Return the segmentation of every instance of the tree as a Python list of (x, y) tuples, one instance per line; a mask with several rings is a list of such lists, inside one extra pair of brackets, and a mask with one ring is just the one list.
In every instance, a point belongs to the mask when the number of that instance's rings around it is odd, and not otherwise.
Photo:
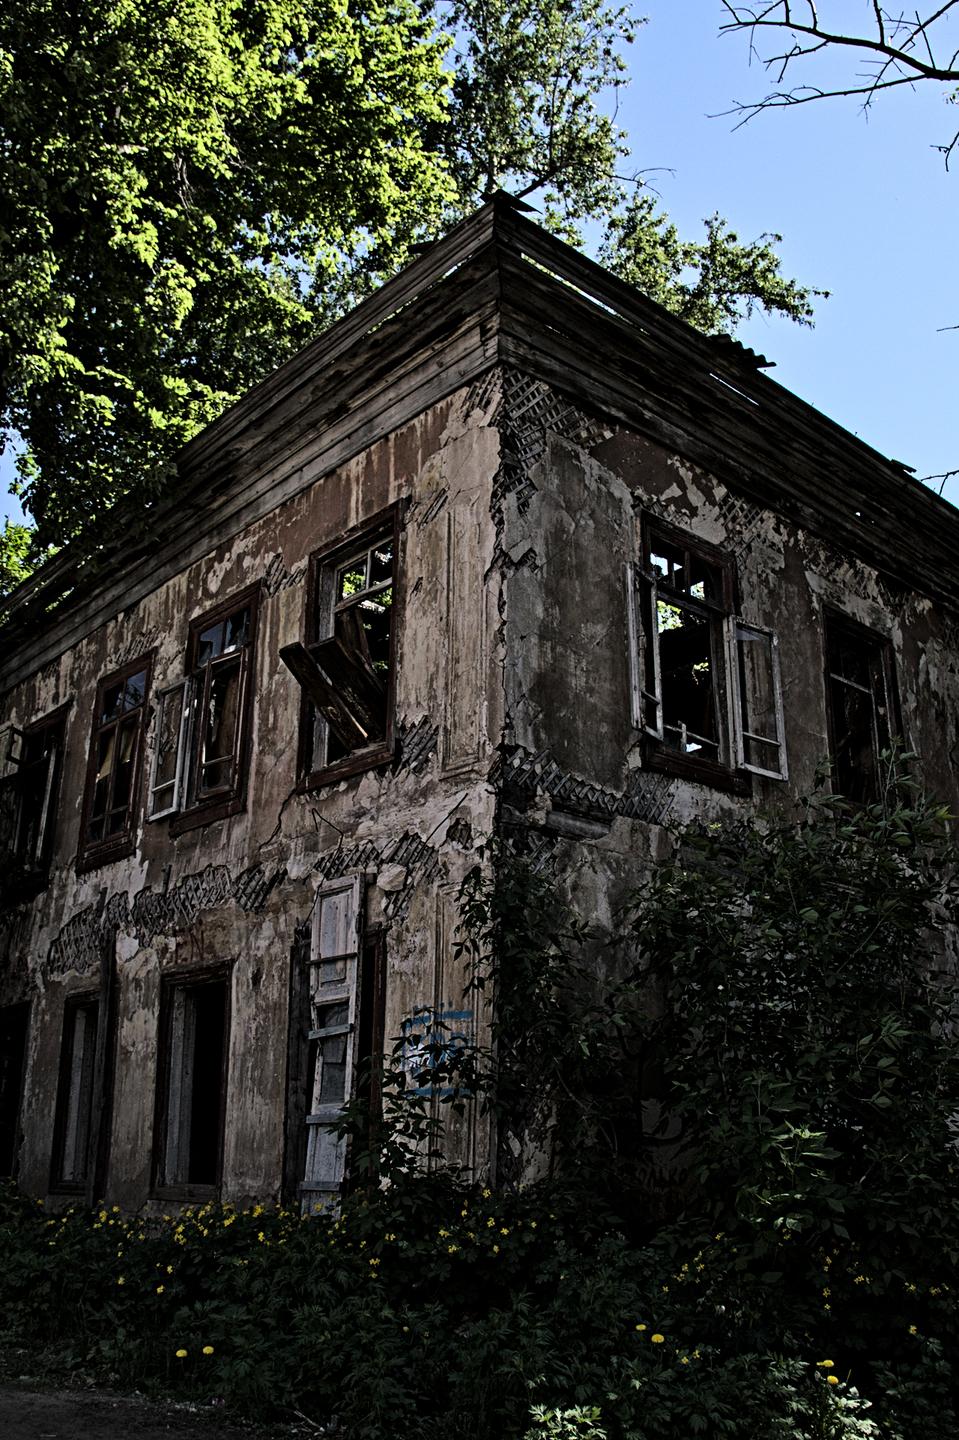
[(627, 84), (625, 63), (617, 48), (620, 42), (632, 43), (640, 24), (627, 6), (609, 10), (598, 0), (453, 0), (438, 5), (438, 13), (453, 32), (453, 78), (449, 123), (442, 128), (440, 143), (456, 183), (458, 213), (469, 213), (491, 192), (503, 186), (521, 197), (543, 189), (544, 224), (574, 243), (581, 243), (578, 220), (606, 215), (622, 203), (624, 176), (618, 173), (619, 163), (629, 155), (625, 133), (597, 105), (598, 98)]
[[(862, 97), (868, 107), (880, 92), (924, 80), (954, 85), (959, 81), (959, 50), (945, 28), (958, 0), (946, 0), (924, 13), (888, 10), (877, 0), (871, 2), (872, 25), (866, 34), (828, 28), (821, 23), (815, 0), (806, 0), (796, 15), (790, 0), (769, 0), (756, 6), (744, 6), (733, 0), (722, 0), (729, 19), (720, 27), (723, 32), (749, 32), (751, 53), (768, 31), (786, 35), (785, 48), (759, 58), (780, 84), (797, 62), (831, 49), (865, 59), (869, 69), (852, 77), (848, 83), (828, 90), (810, 84), (771, 92), (763, 100), (738, 107), (748, 117), (761, 110), (805, 103), (824, 98), (853, 95)], [(958, 132), (949, 143), (938, 147), (948, 159), (959, 138)], [(946, 96), (952, 102), (959, 100), (959, 89)]]
[(769, 233), (744, 246), (717, 213), (704, 221), (708, 233), (705, 243), (682, 241), (666, 213), (659, 211), (651, 194), (641, 189), (623, 211), (611, 217), (600, 258), (607, 267), (688, 323), (707, 333), (731, 332), (758, 307), (769, 313), (778, 312), (802, 325), (812, 325), (812, 296), (828, 297), (828, 292), (805, 287), (780, 275), (780, 261), (773, 248), (784, 237)]
[(445, 46), (411, 0), (78, 0), (64, 7), (47, 0), (11, 0), (0, 20), (0, 102), (4, 131), (0, 154), (0, 285), (4, 297), (0, 346), (3, 423), (23, 436), (27, 449), (18, 462), (25, 502), (38, 522), (38, 541), (62, 542), (129, 490), (145, 501), (164, 487), (172, 455), (190, 436), (309, 337), (324, 279), (345, 260), (363, 254), (369, 266), (390, 268), (403, 258), (409, 238), (436, 225), (453, 189), (441, 156), (426, 147), (423, 128), (442, 119), (446, 102)]
[[(608, 9), (598, 0), (423, 0), (145, 0), (76, 0), (66, 11), (49, 0), (11, 0), (0, 19), (0, 294), (0, 429), (21, 436), (18, 494), (37, 524), (28, 560), (70, 540), (92, 550), (104, 524), (149, 524), (149, 502), (169, 488), (176, 451), (236, 398), (407, 261), (415, 243), (439, 234), (500, 185), (541, 200), (546, 227), (580, 244), (582, 220), (609, 221), (604, 257), (616, 270), (696, 325), (732, 328), (756, 303), (807, 323), (813, 292), (781, 279), (770, 235), (746, 247), (714, 216), (705, 245), (681, 242), (652, 204), (638, 176), (625, 174), (626, 136), (600, 107), (600, 98), (627, 82), (620, 49), (637, 31), (628, 7)], [(107, 514), (124, 495), (131, 501), (120, 520)]]

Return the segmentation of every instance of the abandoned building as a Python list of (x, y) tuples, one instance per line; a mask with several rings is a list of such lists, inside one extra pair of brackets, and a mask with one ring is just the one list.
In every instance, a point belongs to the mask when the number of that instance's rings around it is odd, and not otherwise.
[[(429, 1007), (461, 1035), (483, 1035), (453, 958), (457, 889), (486, 836), (514, 836), (598, 928), (656, 856), (666, 821), (789, 802), (831, 755), (836, 788), (861, 801), (873, 791), (878, 755), (894, 736), (919, 755), (924, 784), (957, 804), (954, 764), (959, 708), (959, 513), (907, 473), (776, 384), (741, 344), (703, 336), (540, 229), (499, 196), (241, 400), (181, 452), (178, 491), (86, 564), (63, 551), (4, 602), (0, 671), (0, 808), (7, 859), (23, 877), (0, 938), (0, 1170), (54, 1207), (101, 1199), (125, 1208), (217, 1198), (312, 1204), (342, 1187), (347, 1159), (332, 1124), (364, 1054), (381, 1049), (419, 1007)], [(496, 1176), (488, 1122), (468, 1113), (450, 1143), (479, 1176)]]

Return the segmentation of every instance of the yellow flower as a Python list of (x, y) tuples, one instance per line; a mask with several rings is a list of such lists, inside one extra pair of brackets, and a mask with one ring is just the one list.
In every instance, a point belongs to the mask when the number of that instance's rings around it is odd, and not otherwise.
[(684, 1356), (682, 1357), (681, 1358), (681, 1363), (685, 1365), (688, 1364), (688, 1358)]
[(455, 1245), (448, 1246), (448, 1253), (454, 1253), (459, 1248)]
[(180, 1349), (176, 1351), (176, 1358), (185, 1358), (188, 1352), (184, 1349)]
[(915, 1335), (917, 1332), (917, 1326), (913, 1325), (909, 1327), (909, 1331), (910, 1335)]
[(210, 1346), (204, 1346), (202, 1352), (205, 1355), (209, 1355), (214, 1353), (214, 1347)]
[(838, 1377), (831, 1374), (827, 1376), (827, 1382), (832, 1385), (837, 1385), (840, 1383)]
[(654, 1333), (651, 1337), (651, 1342), (654, 1344), (660, 1344), (664, 1343), (664, 1336), (658, 1333)]
[(158, 1287), (157, 1288), (156, 1293), (158, 1294), (162, 1294), (164, 1290), (164, 1286), (162, 1285)]
[(169, 1265), (166, 1268), (168, 1274), (172, 1274), (173, 1272), (173, 1267)]
[(503, 1228), (502, 1227), (500, 1233), (505, 1236), (506, 1234), (507, 1236), (509, 1232), (508, 1228)]
[(494, 1244), (493, 1249), (493, 1253), (499, 1253), (499, 1246)]
[(645, 1331), (647, 1327), (645, 1324), (637, 1324), (635, 1328), (638, 1331)]
[(117, 1283), (122, 1286), (125, 1282), (124, 1277), (120, 1276)]
[(818, 1362), (818, 1367), (826, 1369), (830, 1369), (834, 1368), (834, 1361), (827, 1359), (820, 1362)]

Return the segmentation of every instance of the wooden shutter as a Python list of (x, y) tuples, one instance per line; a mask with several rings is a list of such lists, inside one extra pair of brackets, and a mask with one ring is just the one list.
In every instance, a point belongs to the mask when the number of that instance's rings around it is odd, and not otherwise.
[(734, 728), (734, 759), (737, 767), (772, 778), (784, 780), (788, 778), (784, 731), (782, 694), (777, 635), (774, 630), (754, 625), (737, 617), (730, 617), (728, 632)]
[(655, 580), (633, 564), (627, 566), (628, 607), (627, 614), (629, 635), (633, 725), (655, 739), (663, 740), (663, 718)]
[(313, 910), (310, 963), (311, 1044), (315, 1049), (309, 1110), (305, 1176), (300, 1188), (304, 1214), (340, 1192), (345, 1177), (346, 1140), (336, 1135), (336, 1125), (343, 1106), (352, 1093), (355, 1077), (361, 902), (361, 877), (357, 874), (327, 884), (317, 894)]

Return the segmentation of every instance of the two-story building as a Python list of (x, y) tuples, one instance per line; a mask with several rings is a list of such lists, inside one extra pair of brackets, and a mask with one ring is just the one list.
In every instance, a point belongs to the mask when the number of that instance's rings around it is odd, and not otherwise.
[[(532, 224), (499, 196), (260, 385), (183, 450), (175, 493), (121, 530), (90, 562), (63, 551), (6, 600), (0, 632), (0, 816), (19, 907), (7, 912), (0, 942), (0, 1170), (52, 1204), (102, 1199), (126, 1208), (206, 1198), (316, 1203), (342, 1186), (346, 1157), (332, 1124), (365, 1055), (383, 1048), (418, 1007), (430, 1007), (459, 1035), (484, 1036), (454, 957), (457, 889), (483, 839), (497, 834), (524, 848), (598, 929), (657, 856), (666, 821), (790, 803), (830, 754), (836, 788), (860, 801), (873, 791), (879, 754), (894, 737), (919, 754), (923, 782), (955, 803), (959, 700), (959, 513), (908, 474), (776, 384), (740, 344), (701, 335)], [(450, 1142), (459, 1158), (494, 1179), (498, 1159), (486, 1119), (467, 1114)]]

